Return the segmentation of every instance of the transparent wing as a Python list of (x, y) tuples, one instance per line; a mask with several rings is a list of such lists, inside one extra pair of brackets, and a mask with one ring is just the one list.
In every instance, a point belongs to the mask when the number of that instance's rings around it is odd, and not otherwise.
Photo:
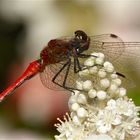
[[(54, 66), (50, 65), (47, 65), (44, 70), (44, 71), (40, 73), (40, 77), (41, 81), (45, 87), (50, 88), (48, 89), (59, 90), (65, 90), (59, 86), (58, 86), (52, 82), (52, 80), (55, 74), (51, 69), (51, 67), (55, 67), (53, 68), (57, 71), (58, 71), (61, 65), (58, 65), (58, 63), (56, 67), (56, 64), (53, 65)], [(58, 70), (55, 68), (58, 67)], [(61, 78), (60, 80), (62, 80)]]
[(140, 42), (123, 42), (119, 37), (113, 38), (112, 37), (113, 41), (109, 41), (107, 40), (111, 40), (111, 36), (108, 35), (108, 33), (105, 39), (105, 34), (103, 40), (102, 40), (101, 36), (97, 38), (100, 40), (96, 41), (96, 38), (98, 37), (93, 38), (95, 37), (91, 38), (90, 48), (89, 46), (88, 54), (90, 52), (101, 52), (105, 54), (106, 59), (112, 62), (117, 67), (121, 67), (118, 69), (124, 69), (124, 71), (127, 71), (128, 69), (127, 70), (126, 66), (132, 66), (129, 70), (132, 71), (137, 71), (135, 70), (140, 69), (140, 60), (139, 62), (140, 56)]
[[(90, 46), (87, 52), (86, 53), (96, 52), (100, 52), (104, 53), (106, 60), (112, 62), (115, 67), (116, 71), (123, 74), (129, 79), (133, 79), (133, 78), (130, 73), (135, 72), (139, 70), (140, 70), (140, 42), (123, 42), (121, 38), (115, 35), (109, 34), (103, 34), (105, 35), (92, 36), (91, 39)], [(132, 86), (132, 83), (131, 84)]]
[[(45, 86), (50, 89), (55, 90), (65, 90), (64, 88), (59, 86), (56, 84), (52, 82), (53, 77), (57, 74), (59, 70), (61, 70), (63, 66), (66, 62), (67, 61), (62, 61), (62, 62), (50, 65), (47, 65), (42, 73), (40, 73), (40, 78), (44, 86)], [(68, 77), (67, 75), (67, 77), (65, 86), (70, 88), (74, 88), (75, 90), (75, 80), (77, 76), (74, 72), (74, 67), (72, 62), (69, 69)], [(57, 77), (55, 80), (55, 82), (56, 82), (61, 85), (63, 86), (64, 79), (66, 78), (66, 72), (68, 67), (66, 66)]]
[[(92, 52), (101, 52), (105, 54), (106, 58), (110, 60), (111, 61), (116, 60), (114, 59), (118, 59), (119, 56), (122, 55), (125, 50), (124, 44), (122, 43), (124, 43), (122, 39), (119, 37), (113, 34), (101, 34), (103, 35), (91, 36), (90, 39), (91, 39), (90, 42), (90, 46), (87, 52), (86, 53), (90, 54)], [(115, 56), (114, 54), (115, 52)]]

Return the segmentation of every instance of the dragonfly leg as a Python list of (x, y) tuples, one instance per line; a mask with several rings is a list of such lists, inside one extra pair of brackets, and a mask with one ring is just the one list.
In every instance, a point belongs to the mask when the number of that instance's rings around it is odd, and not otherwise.
[(69, 62), (70, 61), (66, 62), (63, 66), (56, 74), (53, 78), (52, 81), (53, 83), (57, 84), (57, 85), (62, 87), (63, 86), (59, 84), (55, 81), (58, 76), (69, 63)]
[[(54, 77), (53, 76), (52, 82), (57, 85), (71, 92), (74, 92), (74, 90), (78, 90), (78, 89), (70, 87), (67, 87), (66, 85), (67, 79), (69, 72), (69, 71), (71, 64), (71, 59), (68, 59), (68, 60), (63, 66), (57, 73)], [(67, 66), (65, 77), (64, 75), (64, 80), (62, 84), (58, 83), (57, 81), (56, 83), (56, 80), (59, 75)]]
[[(81, 66), (80, 67), (80, 63), (78, 57), (81, 58), (87, 58), (93, 56), (91, 57), (96, 57), (98, 56), (84, 54), (78, 54), (78, 56), (74, 57), (74, 72), (77, 73), (82, 70), (83, 70)], [(78, 66), (78, 70), (77, 68)]]
[[(70, 59), (63, 65), (63, 66), (56, 74), (53, 78), (52, 81), (53, 83), (59, 86), (72, 92), (73, 92), (74, 89), (70, 88), (65, 86), (67, 77), (68, 76), (69, 68), (71, 63), (69, 62), (71, 62)], [(66, 67), (68, 66), (64, 80), (63, 84), (62, 85), (57, 82), (56, 81), (56, 80), (59, 75), (65, 68)]]
[[(74, 92), (74, 90), (78, 90), (79, 89), (69, 87), (66, 86), (66, 83), (69, 72), (70, 67), (71, 63), (71, 59), (69, 59), (69, 64), (68, 64), (66, 72), (63, 83), (63, 88), (64, 88), (72, 92)], [(81, 90), (79, 90), (79, 91), (80, 91)]]
[(71, 63), (71, 59), (68, 60), (68, 61), (66, 73), (64, 79), (63, 83), (63, 87), (67, 87), (65, 86), (66, 84), (66, 82), (68, 75)]
[(116, 73), (117, 75), (122, 77), (125, 78), (127, 77), (121, 73), (117, 72)]
[(79, 59), (80, 58), (84, 58), (93, 57), (98, 57), (94, 55), (82, 54), (78, 54)]
[[(81, 65), (80, 67), (80, 63), (77, 56), (76, 58), (75, 56), (74, 61), (74, 73), (77, 73), (82, 70)], [(78, 66), (78, 70), (77, 68)]]

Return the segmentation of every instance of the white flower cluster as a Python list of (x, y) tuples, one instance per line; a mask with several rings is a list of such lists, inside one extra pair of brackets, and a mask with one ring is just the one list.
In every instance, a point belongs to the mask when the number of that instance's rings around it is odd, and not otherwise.
[(67, 115), (67, 120), (65, 116), (64, 122), (59, 120), (61, 124), (56, 124), (57, 129), (60, 133), (60, 135), (55, 136), (55, 140), (89, 140), (93, 139), (98, 140), (122, 140), (133, 139), (139, 134), (140, 130), (138, 112), (140, 109), (140, 107), (135, 106), (132, 100), (126, 96), (126, 89), (122, 87), (122, 81), (120, 77), (116, 72), (111, 62), (105, 61), (105, 56), (101, 53), (92, 53), (90, 57), (86, 61), (85, 59), (83, 70), (79, 72), (79, 79), (77, 79), (76, 84), (77, 90), (74, 91), (71, 96), (68, 103), (70, 111), (71, 111), (70, 115), (71, 116)]

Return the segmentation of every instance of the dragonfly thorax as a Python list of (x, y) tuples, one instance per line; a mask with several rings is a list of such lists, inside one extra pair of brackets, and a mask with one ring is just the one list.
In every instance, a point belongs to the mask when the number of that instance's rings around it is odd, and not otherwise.
[(40, 54), (40, 58), (42, 59), (44, 64), (46, 65), (47, 64), (54, 64), (69, 58), (69, 56), (74, 56), (83, 52), (89, 48), (90, 38), (82, 31), (79, 30), (75, 32), (75, 37), (68, 39), (54, 39), (49, 41), (47, 46), (42, 50)]
[(57, 63), (61, 61), (67, 57), (68, 47), (68, 42), (58, 39), (54, 39), (49, 41), (47, 46), (41, 51), (40, 56), (44, 63), (47, 64), (52, 64)]

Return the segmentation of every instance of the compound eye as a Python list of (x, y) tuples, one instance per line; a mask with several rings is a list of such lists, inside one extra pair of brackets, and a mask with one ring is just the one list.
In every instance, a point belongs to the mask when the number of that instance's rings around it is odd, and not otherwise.
[(80, 40), (83, 40), (83, 36), (79, 35), (76, 35), (76, 38)]
[(80, 30), (77, 30), (75, 33), (75, 37), (80, 40), (87, 41), (87, 34), (84, 32)]

